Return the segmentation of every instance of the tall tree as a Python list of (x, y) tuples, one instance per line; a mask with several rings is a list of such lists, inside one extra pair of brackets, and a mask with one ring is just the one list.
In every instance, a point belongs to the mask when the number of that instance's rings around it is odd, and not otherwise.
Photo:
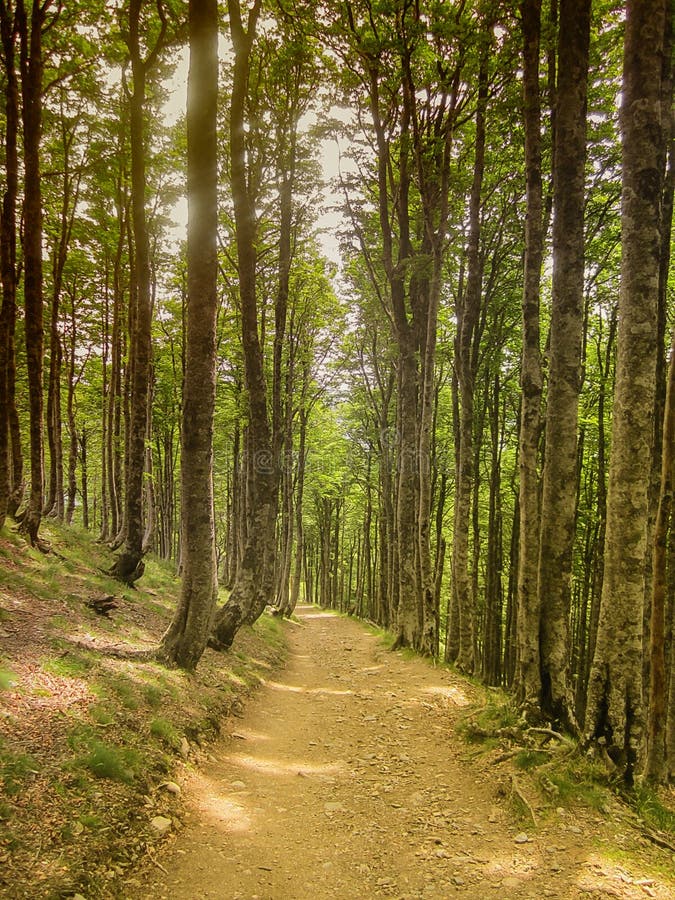
[(540, 343), (540, 285), (544, 243), (542, 187), (541, 114), (539, 70), (541, 23), (541, 0), (524, 0), (521, 5), (523, 41), (523, 110), (525, 135), (526, 217), (524, 279), (522, 311), (521, 402), (519, 444), (519, 514), (518, 592), (517, 615), (518, 665), (516, 677), (516, 692), (521, 703), (534, 709), (538, 706), (541, 685), (539, 665), (539, 608), (537, 588), (537, 575), (539, 536), (539, 498), (538, 465), (540, 430), (540, 411), (543, 379)]
[(249, 464), (247, 473), (248, 523), (246, 542), (233, 589), (228, 602), (217, 613), (211, 644), (218, 648), (230, 647), (238, 628), (247, 620), (256, 620), (263, 611), (266, 602), (272, 601), (277, 493), (277, 472), (274, 462), (272, 435), (267, 406), (267, 388), (262, 347), (259, 330), (256, 278), (256, 238), (257, 230), (254, 189), (247, 176), (246, 123), (246, 101), (252, 49), (262, 0), (256, 0), (249, 9), (245, 28), (239, 0), (228, 0), (231, 38), (234, 50), (234, 70), (230, 109), (231, 186), (234, 209), (244, 363), (248, 396), (248, 450)]
[(581, 385), (584, 277), (584, 221), (587, 95), (591, 0), (562, 0), (560, 7), (554, 172), (553, 264), (550, 342), (550, 365), (547, 404), (538, 578), (538, 590), (541, 613), (540, 634), (540, 658), (543, 711), (568, 727), (577, 728), (569, 673), (569, 625), (573, 547), (575, 534), (577, 485), (577, 436), (578, 402)]
[(33, 0), (29, 17), (23, 0), (18, 0), (16, 10), (20, 47), (20, 56), (24, 165), (24, 227), (23, 240), (25, 275), (24, 284), (25, 335), (30, 407), (30, 470), (31, 482), (29, 503), (23, 514), (21, 528), (28, 536), (32, 544), (37, 544), (43, 504), (43, 424), (42, 420), (43, 406), (42, 385), (44, 336), (43, 325), (42, 214), (40, 155), (40, 144), (42, 124), (43, 61), (42, 34), (51, 0)]
[(19, 87), (16, 69), (16, 49), (17, 29), (16, 8), (9, 2), (0, 2), (0, 35), (2, 39), (2, 63), (5, 75), (5, 136), (5, 183), (0, 220), (0, 277), (2, 281), (2, 307), (0, 311), (0, 528), (7, 514), (15, 512), (18, 504), (18, 493), (21, 489), (22, 458), (14, 399), (15, 393), (15, 342), (17, 274), (16, 265), (16, 211), (18, 188)]
[(603, 744), (624, 780), (632, 782), (643, 747), (644, 713), (642, 691), (642, 630), (649, 487), (651, 471), (651, 444), (656, 362), (657, 306), (661, 244), (660, 232), (663, 174), (661, 86), (666, 0), (627, 0), (626, 9), (621, 117), (622, 149), (622, 250), (617, 359), (604, 557), (604, 576), (597, 636), (589, 682), (585, 731), (588, 740)]
[(217, 0), (189, 0), (190, 59), (187, 118), (188, 166), (187, 194), (188, 202), (187, 264), (188, 270), (186, 356), (183, 390), (181, 459), (181, 536), (182, 584), (180, 601), (172, 622), (163, 638), (160, 652), (177, 664), (188, 669), (195, 667), (207, 643), (217, 596), (213, 483), (213, 422), (215, 402), (217, 282), (217, 155), (218, 25)]
[(134, 282), (131, 293), (132, 310), (130, 343), (131, 387), (128, 436), (128, 460), (123, 527), (123, 544), (110, 572), (124, 582), (132, 583), (142, 575), (144, 567), (143, 478), (146, 459), (146, 438), (148, 399), (150, 386), (152, 299), (149, 238), (146, 205), (147, 134), (146, 109), (148, 78), (166, 44), (168, 24), (164, 2), (158, 0), (156, 5), (160, 23), (159, 30), (144, 56), (145, 35), (141, 16), (146, 0), (130, 0), (128, 11), (128, 27), (125, 33), (131, 65), (132, 81), (129, 99), (131, 167), (131, 216), (134, 244)]
[[(646, 743), (647, 749), (645, 772), (647, 779), (657, 783), (664, 782), (675, 768), (675, 747), (668, 746), (668, 697), (675, 698), (675, 682), (668, 674), (668, 650), (675, 661), (675, 641), (667, 639), (669, 626), (672, 632), (673, 612), (673, 598), (668, 609), (668, 544), (672, 523), (673, 507), (672, 500), (675, 471), (675, 332), (671, 338), (664, 409), (661, 445), (656, 448), (661, 455), (661, 476), (653, 538), (650, 624), (648, 645), (645, 649), (650, 666), (650, 672)], [(666, 169), (663, 194), (658, 314), (659, 320), (665, 315), (671, 257), (673, 202), (675, 190), (675, 117), (673, 109), (673, 5), (666, 3), (666, 24), (662, 78), (662, 108), (664, 135), (663, 150)], [(662, 358), (660, 352), (657, 358), (657, 399), (658, 403), (659, 364)], [(675, 704), (671, 698), (671, 709)]]

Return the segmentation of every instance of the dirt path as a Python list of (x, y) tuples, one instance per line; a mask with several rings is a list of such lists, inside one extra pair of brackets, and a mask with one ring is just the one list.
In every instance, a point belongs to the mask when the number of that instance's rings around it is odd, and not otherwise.
[(192, 900), (209, 897), (230, 900), (312, 900), (316, 898), (468, 898), (675, 897), (675, 882), (659, 882), (621, 868), (602, 853), (602, 824), (559, 811), (527, 841), (497, 798), (497, 776), (467, 762), (467, 747), (453, 732), (453, 722), (468, 702), (465, 684), (448, 672), (388, 652), (356, 622), (308, 608), (298, 609), (301, 625), (290, 629), (291, 656), (286, 670), (263, 687), (242, 718), (233, 722), (230, 735), (216, 748), (214, 761), (185, 785), (193, 805), (188, 825), (157, 860), (167, 874), (156, 868), (132, 896)]

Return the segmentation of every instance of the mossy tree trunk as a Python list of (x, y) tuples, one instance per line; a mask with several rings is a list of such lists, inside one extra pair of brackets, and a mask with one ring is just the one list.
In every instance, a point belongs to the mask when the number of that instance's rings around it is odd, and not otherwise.
[(616, 379), (614, 393), (612, 450), (610, 459), (603, 585), (595, 650), (589, 681), (585, 730), (587, 741), (603, 745), (626, 782), (632, 782), (644, 748), (644, 709), (642, 693), (642, 629), (649, 487), (651, 471), (652, 417), (655, 393), (657, 306), (661, 249), (662, 151), (661, 68), (665, 26), (665, 0), (627, 0), (621, 120), (622, 140), (622, 255)]
[(522, 311), (521, 393), (519, 444), (519, 528), (516, 632), (517, 636), (517, 659), (515, 691), (519, 701), (524, 707), (534, 708), (538, 706), (541, 686), (539, 666), (539, 605), (537, 589), (537, 575), (539, 536), (539, 482), (538, 469), (541, 420), (541, 400), (543, 379), (540, 343), (540, 285), (543, 251), (542, 153), (541, 148), (541, 109), (539, 79), (539, 66), (541, 23), (541, 0), (526, 0), (521, 5), (523, 37), (523, 95), (525, 140), (526, 212), (524, 279)]
[(554, 173), (553, 266), (549, 380), (546, 416), (546, 451), (544, 464), (538, 572), (538, 603), (541, 615), (540, 628), (541, 709), (546, 715), (574, 731), (577, 727), (569, 670), (570, 650), (569, 620), (571, 601), (572, 556), (575, 536), (577, 492), (577, 427), (581, 372), (584, 276), (584, 223), (587, 91), (591, 0), (562, 0), (560, 8)]

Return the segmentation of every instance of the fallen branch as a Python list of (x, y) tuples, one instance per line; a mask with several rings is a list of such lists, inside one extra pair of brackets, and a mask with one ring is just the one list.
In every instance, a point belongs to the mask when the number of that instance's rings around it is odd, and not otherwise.
[(550, 728), (544, 727), (537, 727), (531, 726), (526, 730), (525, 734), (538, 734), (546, 736), (550, 738), (556, 739), (564, 743), (570, 742), (568, 737)]
[(156, 859), (148, 845), (146, 848), (146, 853), (154, 865), (161, 870), (164, 874), (168, 875), (169, 874), (166, 868)]
[(131, 659), (139, 661), (150, 661), (159, 659), (157, 648), (149, 649), (133, 648), (102, 644), (98, 644), (93, 641), (74, 641), (74, 646), (83, 649), (96, 651), (105, 655), (123, 659)]
[(511, 773), (511, 782), (512, 794), (515, 794), (518, 799), (528, 812), (532, 820), (534, 826), (537, 827), (537, 820), (533, 808), (523, 793), (519, 786), (515, 775)]

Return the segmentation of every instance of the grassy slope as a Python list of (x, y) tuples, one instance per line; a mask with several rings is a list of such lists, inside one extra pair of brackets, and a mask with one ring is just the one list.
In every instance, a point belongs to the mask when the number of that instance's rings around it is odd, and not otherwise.
[[(45, 523), (42, 533), (53, 549), (47, 556), (31, 548), (7, 526), (0, 533), (0, 896), (24, 898), (71, 896), (77, 892), (97, 896), (124, 896), (124, 882), (141, 857), (150, 856), (157, 838), (149, 823), (157, 815), (180, 822), (183, 804), (172, 783), (182, 766), (197, 761), (230, 715), (238, 715), (243, 698), (285, 654), (282, 626), (269, 616), (241, 632), (233, 649), (224, 655), (207, 651), (194, 676), (153, 663), (118, 658), (105, 651), (111, 647), (152, 648), (169, 622), (180, 588), (172, 567), (149, 558), (138, 590), (126, 589), (101, 573), (110, 563), (110, 554), (86, 533)], [(87, 607), (88, 600), (112, 594), (116, 604), (109, 620)]]

